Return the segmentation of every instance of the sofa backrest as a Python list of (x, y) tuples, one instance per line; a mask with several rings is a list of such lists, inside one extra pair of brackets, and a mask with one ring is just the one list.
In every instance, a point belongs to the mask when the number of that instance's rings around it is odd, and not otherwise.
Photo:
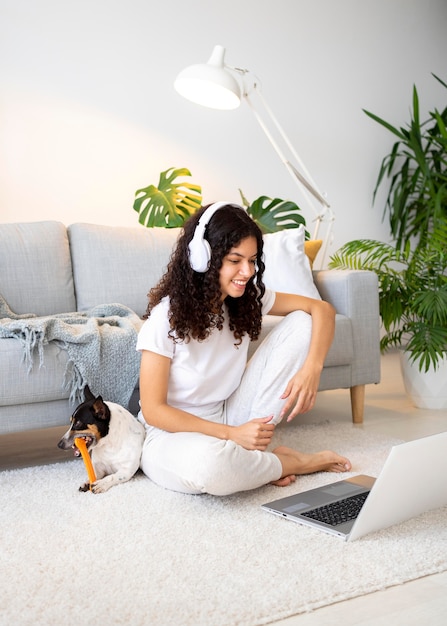
[(100, 304), (111, 303), (125, 304), (139, 315), (143, 315), (147, 306), (147, 293), (158, 282), (165, 270), (179, 233), (179, 229), (132, 227), (121, 227), (76, 223), (68, 227), (77, 305), (79, 312)]
[(0, 224), (0, 293), (14, 313), (21, 314), (33, 313), (40, 316), (75, 311), (76, 307), (69, 246), (66, 228), (63, 224), (56, 221), (44, 221), (42, 222)]

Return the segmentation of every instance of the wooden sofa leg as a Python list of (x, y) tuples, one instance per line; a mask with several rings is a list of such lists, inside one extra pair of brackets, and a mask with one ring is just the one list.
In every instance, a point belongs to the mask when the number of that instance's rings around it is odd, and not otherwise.
[(351, 405), (352, 415), (352, 420), (354, 424), (359, 424), (363, 423), (364, 405), (365, 389), (365, 385), (358, 385), (350, 388)]

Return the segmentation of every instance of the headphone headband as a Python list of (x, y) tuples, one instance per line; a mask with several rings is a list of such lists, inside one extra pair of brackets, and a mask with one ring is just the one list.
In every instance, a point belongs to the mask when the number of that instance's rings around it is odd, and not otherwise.
[(211, 249), (209, 243), (204, 237), (206, 227), (213, 216), (218, 210), (229, 205), (244, 210), (243, 208), (236, 204), (229, 202), (220, 201), (212, 204), (203, 212), (198, 222), (192, 239), (189, 245), (189, 260), (192, 269), (199, 273), (205, 273), (209, 268), (211, 257)]

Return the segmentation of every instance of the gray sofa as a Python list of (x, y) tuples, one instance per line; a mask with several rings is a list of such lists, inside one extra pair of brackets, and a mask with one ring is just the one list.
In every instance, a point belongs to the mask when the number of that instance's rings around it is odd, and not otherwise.
[[(147, 293), (164, 271), (179, 231), (169, 229), (155, 229), (115, 227), (78, 223), (67, 227), (56, 221), (0, 224), (0, 293), (14, 313), (44, 316), (87, 310), (105, 303), (122, 303), (141, 317), (146, 308)], [(314, 272), (315, 282), (322, 297), (332, 303), (337, 311), (336, 336), (327, 358), (321, 379), (320, 390), (347, 388), (351, 391), (353, 421), (359, 423), (363, 420), (364, 384), (379, 382), (380, 374), (378, 292), (376, 274), (360, 271), (324, 271)], [(35, 364), (29, 372), (24, 365), (22, 343), (14, 338), (0, 338), (0, 434), (65, 425), (73, 409), (66, 384), (67, 352), (59, 342), (49, 342), (44, 345), (42, 366)], [(138, 384), (128, 405), (135, 414), (138, 407)], [(267, 318), (264, 335), (278, 319)]]

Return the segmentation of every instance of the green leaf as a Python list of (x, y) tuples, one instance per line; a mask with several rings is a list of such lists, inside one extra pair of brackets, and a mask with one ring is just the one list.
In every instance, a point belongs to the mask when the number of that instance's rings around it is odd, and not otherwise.
[(171, 168), (161, 173), (157, 188), (153, 184), (136, 191), (133, 207), (139, 214), (139, 222), (147, 227), (167, 227), (172, 228), (182, 226), (187, 219), (201, 207), (202, 199), (201, 186), (186, 182), (174, 182), (178, 177), (192, 176), (187, 168)]
[(363, 108), (364, 113), (370, 117), (372, 119), (383, 126), (402, 140), (406, 139), (405, 138), (405, 137), (401, 130), (398, 129), (393, 126), (392, 125), (376, 115), (364, 109)]
[(431, 365), (436, 365), (440, 357), (447, 352), (447, 222), (437, 227), (435, 235), (426, 240), (424, 247), (413, 248), (408, 240), (401, 251), (392, 245), (374, 240), (354, 240), (343, 245), (330, 259), (329, 267), (333, 269), (359, 269), (373, 271), (377, 274), (379, 286), (379, 308), (385, 334), (381, 339), (381, 350), (385, 351), (391, 347), (403, 347), (410, 352), (410, 358), (418, 362), (420, 369), (426, 369)]
[[(301, 214), (301, 209), (297, 204), (289, 200), (283, 200), (280, 198), (272, 198), (265, 196), (261, 196), (250, 204), (240, 190), (240, 192), (243, 204), (247, 207), (247, 212), (258, 225), (264, 234), (276, 232), (285, 229), (297, 228), (301, 225), (306, 225), (305, 219)], [(309, 234), (306, 230), (306, 239), (309, 239)]]
[(441, 79), (433, 73), (432, 72), (432, 76), (445, 87), (447, 88), (447, 84)]
[[(447, 106), (441, 112), (436, 109), (429, 112), (429, 118), (422, 122), (420, 118), (420, 103), (418, 91), (414, 84), (410, 122), (404, 127), (398, 128), (374, 114), (364, 109), (364, 113), (399, 139), (392, 146), (390, 153), (383, 158), (373, 193), (373, 203), (377, 198), (378, 191), (383, 185), (388, 184), (387, 192), (383, 214), (383, 219), (388, 215), (391, 235), (395, 238), (396, 247), (401, 250), (408, 241), (413, 241), (416, 247), (425, 245), (426, 241), (438, 227), (440, 222), (447, 222)], [(434, 78), (443, 86), (447, 88), (447, 84), (433, 74)]]

